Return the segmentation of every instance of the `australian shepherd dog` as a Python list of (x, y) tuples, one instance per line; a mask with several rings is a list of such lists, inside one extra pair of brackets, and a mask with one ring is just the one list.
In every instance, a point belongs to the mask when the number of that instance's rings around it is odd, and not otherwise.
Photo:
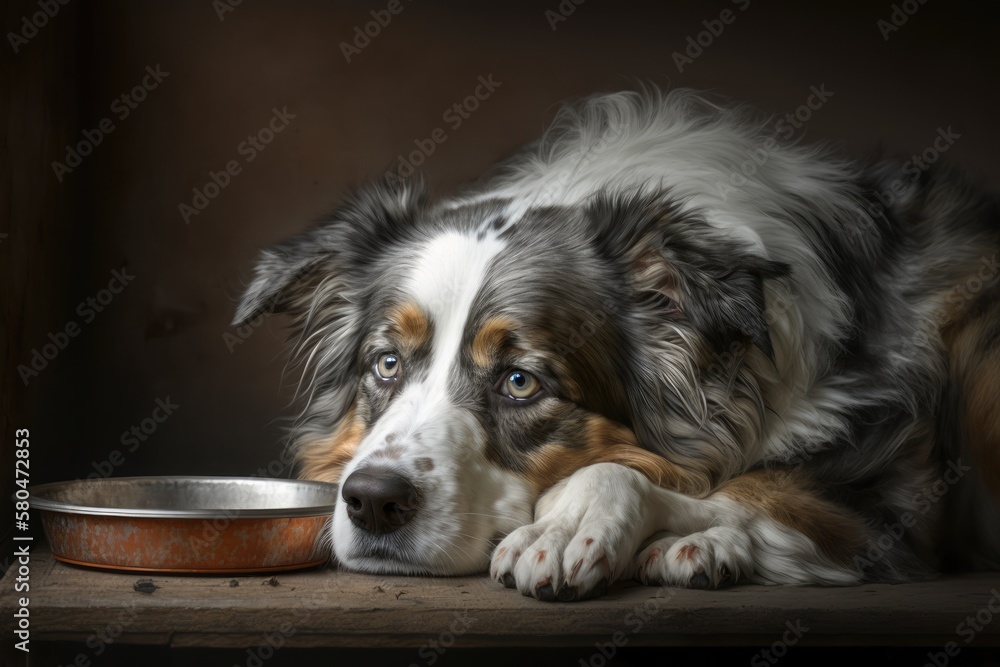
[(384, 176), (354, 192), (331, 214), (302, 234), (263, 251), (234, 320), (241, 324), (273, 311), (289, 314), (303, 408), (289, 436), (301, 478), (340, 483), (330, 534), (335, 560), (343, 567), (366, 572), (450, 575), (488, 571), (496, 581), (542, 600), (576, 600), (601, 595), (616, 580), (632, 576), (647, 584), (712, 588), (735, 583), (839, 585), (924, 578), (945, 567), (995, 568), (1000, 560), (1000, 317), (998, 200), (948, 168), (890, 160), (859, 164), (789, 138), (786, 130), (753, 110), (683, 89), (597, 95), (564, 107), (544, 134), (455, 196), (432, 202), (418, 177)]

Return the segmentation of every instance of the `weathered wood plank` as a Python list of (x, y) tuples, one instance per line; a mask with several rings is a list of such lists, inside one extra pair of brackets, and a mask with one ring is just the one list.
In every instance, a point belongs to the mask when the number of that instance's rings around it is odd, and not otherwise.
[[(616, 587), (604, 599), (568, 604), (536, 602), (481, 577), (435, 578), (369, 576), (329, 569), (276, 575), (277, 585), (267, 585), (268, 577), (234, 577), (152, 575), (158, 589), (150, 594), (135, 592), (133, 585), (142, 575), (87, 570), (56, 563), (49, 553), (40, 548), (32, 558), (31, 618), (34, 639), (85, 639), (103, 634), (123, 642), (141, 641), (182, 646), (253, 647), (271, 639), (288, 646), (418, 647), (450, 633), (461, 637), (462, 646), (480, 646), (504, 643), (582, 645), (611, 640), (617, 632), (632, 645), (760, 644), (778, 640), (789, 624), (808, 628), (800, 640), (804, 645), (887, 644), (932, 645), (954, 640), (963, 646), (967, 628), (974, 632), (976, 645), (1000, 645), (1000, 622), (990, 622), (1000, 611), (1000, 573), (980, 573), (906, 585), (870, 585), (848, 588), (739, 586), (723, 591), (695, 591), (644, 587), (629, 582)], [(4, 623), (9, 626), (14, 598), (10, 572), (0, 594)], [(967, 624), (966, 618), (980, 614), (978, 623)]]

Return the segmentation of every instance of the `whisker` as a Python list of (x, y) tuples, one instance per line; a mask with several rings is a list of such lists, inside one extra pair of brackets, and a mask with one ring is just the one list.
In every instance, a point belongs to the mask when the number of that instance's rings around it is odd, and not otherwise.
[[(452, 554), (440, 544), (436, 542), (430, 542), (429, 545), (440, 551), (450, 558), (454, 567), (457, 568), (458, 566), (457, 562)], [(453, 546), (450, 543), (449, 546)]]
[[(472, 535), (459, 532), (454, 534), (459, 537), (462, 537), (473, 540), (477, 540), (482, 539), (481, 536)], [(491, 554), (491, 551), (481, 550), (476, 548), (471, 545), (468, 545), (474, 552), (481, 555), (488, 556)], [(469, 552), (463, 549), (457, 545), (454, 545), (468, 555), (470, 555)]]

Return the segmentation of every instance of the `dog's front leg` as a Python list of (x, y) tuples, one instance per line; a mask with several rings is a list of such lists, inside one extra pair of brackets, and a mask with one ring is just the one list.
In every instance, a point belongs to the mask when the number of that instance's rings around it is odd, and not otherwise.
[(665, 510), (648, 479), (635, 470), (613, 463), (599, 463), (582, 468), (547, 491), (537, 502), (534, 523), (516, 529), (499, 544), (492, 557), (491, 576), (506, 585), (541, 600), (578, 600), (602, 595), (609, 584), (624, 576), (631, 576), (635, 554), (644, 538), (657, 531)]
[[(640, 472), (615, 463), (599, 463), (581, 469), (546, 492), (537, 503), (535, 522), (511, 532), (494, 552), (491, 565), (492, 578), (542, 600), (573, 600), (600, 596), (614, 580), (635, 574), (645, 583), (686, 587), (715, 587), (741, 579), (767, 584), (798, 584), (851, 585), (863, 578), (851, 559), (869, 539), (863, 518), (820, 498), (790, 472), (756, 471), (736, 477), (705, 498), (696, 498), (654, 485)], [(637, 555), (640, 544), (650, 536), (654, 536)]]

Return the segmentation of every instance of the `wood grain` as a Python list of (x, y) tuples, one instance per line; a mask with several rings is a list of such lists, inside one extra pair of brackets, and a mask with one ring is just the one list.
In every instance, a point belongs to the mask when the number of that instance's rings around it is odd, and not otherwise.
[[(850, 588), (740, 586), (720, 591), (657, 589), (628, 582), (615, 587), (604, 599), (568, 604), (539, 602), (497, 585), (484, 576), (448, 578), (380, 577), (327, 569), (276, 575), (278, 585), (267, 585), (267, 577), (238, 577), (202, 576), (152, 576), (158, 588), (152, 595), (133, 591), (137, 575), (84, 569), (60, 564), (42, 547), (33, 554), (30, 597), (33, 640), (83, 640), (102, 631), (114, 633), (118, 642), (164, 644), (174, 646), (253, 647), (278, 632), (284, 646), (419, 647), (454, 629), (462, 646), (537, 645), (585, 645), (610, 641), (617, 631), (631, 645), (740, 645), (769, 644), (780, 639), (787, 623), (799, 621), (810, 630), (800, 639), (802, 645), (941, 645), (950, 640), (965, 645), (956, 627), (985, 608), (995, 597), (994, 608), (1000, 609), (1000, 573), (980, 573), (906, 585), (868, 585)], [(2, 583), (3, 628), (9, 627), (14, 602), (12, 571)], [(1000, 617), (976, 633), (975, 646), (1000, 645)]]

